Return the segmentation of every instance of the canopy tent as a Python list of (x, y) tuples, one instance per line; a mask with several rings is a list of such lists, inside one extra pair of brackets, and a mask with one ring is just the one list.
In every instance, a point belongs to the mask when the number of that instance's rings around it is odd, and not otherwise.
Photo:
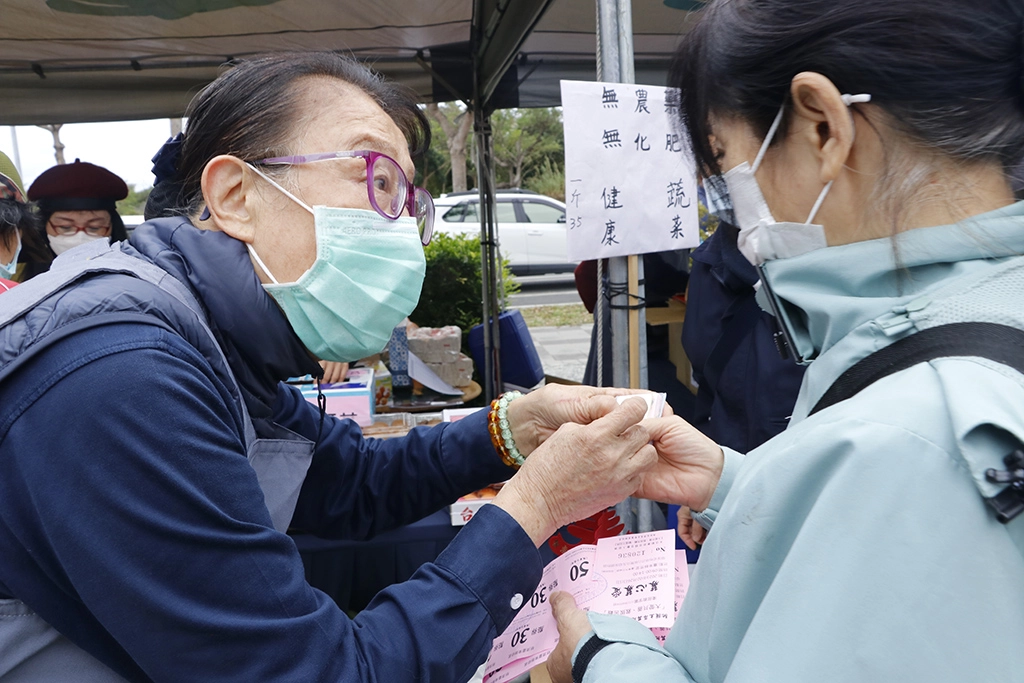
[[(497, 267), (489, 115), (496, 108), (560, 105), (560, 79), (591, 80), (598, 74), (598, 11), (602, 12), (603, 58), (621, 61), (615, 69), (601, 62), (608, 78), (661, 86), (690, 11), (699, 9), (705, 0), (397, 0), (317, 2), (313, 0), (0, 0), (0, 125), (18, 125), (127, 120), (181, 116), (192, 96), (234, 60), (268, 52), (321, 49), (349, 52), (389, 78), (409, 86), (422, 102), (462, 100), (474, 115), (481, 216), (482, 297), (486, 367), (481, 369), (489, 399), (501, 389), (496, 289), (500, 284)], [(631, 530), (650, 530), (650, 516), (638, 505), (633, 523), (630, 499), (620, 505), (620, 516)], [(614, 47), (608, 13), (618, 15), (620, 47)], [(630, 270), (631, 294), (638, 276)]]
[[(0, 29), (0, 124), (70, 123), (181, 116), (191, 96), (233, 60), (271, 51), (323, 49), (348, 51), (382, 73), (409, 86), (423, 102), (460, 99), (484, 108), (558, 105), (560, 78), (592, 80), (595, 73), (595, 0), (393, 0), (320, 2), (301, 0), (3, 0)], [(694, 0), (633, 0), (633, 27), (638, 83), (663, 84), (667, 65)]]
[(635, 83), (664, 84), (667, 68), (690, 11), (698, 9), (705, 0), (434, 0), (430, 2), (397, 0), (315, 2), (311, 0), (3, 0), (0, 42), (0, 124), (14, 125), (124, 120), (181, 116), (192, 96), (234, 60), (268, 52), (321, 49), (348, 52), (413, 90), (422, 102), (462, 100), (474, 114), (481, 213), (482, 294), (486, 367), (481, 369), (487, 399), (501, 391), (496, 287), (500, 287), (494, 214), (489, 113), (498, 108), (559, 105), (561, 79), (591, 80), (597, 73), (597, 9), (621, 3), (631, 7), (631, 49), (635, 65)]

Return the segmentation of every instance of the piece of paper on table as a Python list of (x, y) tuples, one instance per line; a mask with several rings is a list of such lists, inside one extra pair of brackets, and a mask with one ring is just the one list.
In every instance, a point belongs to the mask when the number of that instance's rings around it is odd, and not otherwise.
[[(484, 683), (505, 683), (545, 661), (558, 642), (557, 626), (550, 609), (549, 598), (553, 591), (562, 590), (570, 593), (582, 609), (633, 617), (654, 631), (668, 631), (674, 621), (681, 600), (689, 583), (684, 551), (674, 551), (674, 530), (665, 530), (599, 539), (596, 545), (588, 544), (576, 546), (547, 565), (538, 588), (509, 626), (493, 643), (485, 668)], [(676, 571), (677, 562), (681, 564), (681, 571)]]
[(481, 406), (483, 407), (463, 408), (442, 409), (442, 422), (454, 422), (462, 419), (474, 413), (487, 408), (487, 406)]
[(409, 350), (408, 355), (408, 374), (414, 379), (435, 392), (448, 395), (463, 395), (463, 390), (451, 386), (445, 382), (439, 377), (420, 359), (413, 353)]
[(567, 243), (569, 260), (578, 261), (697, 247), (699, 243), (696, 167), (676, 126), (680, 101), (678, 89), (654, 86), (562, 80), (561, 89), (564, 121)]
[(648, 409), (643, 419), (657, 418), (662, 416), (666, 402), (667, 394), (663, 393), (648, 392), (648, 393), (621, 395), (616, 397), (618, 403), (621, 404), (625, 401), (631, 398), (641, 398), (647, 403)]

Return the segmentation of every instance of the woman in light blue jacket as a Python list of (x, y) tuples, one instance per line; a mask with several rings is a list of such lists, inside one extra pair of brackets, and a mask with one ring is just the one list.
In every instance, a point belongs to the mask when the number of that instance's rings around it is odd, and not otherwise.
[[(562, 639), (548, 666), (555, 681), (766, 682), (917, 681), (1024, 681), (1024, 514), (1024, 466), (1013, 454), (1024, 445), (1024, 373), (1024, 344), (966, 337), (983, 326), (1013, 341), (1024, 328), (1024, 203), (1015, 203), (1010, 172), (1024, 158), (1024, 7), (1019, 0), (712, 0), (683, 42), (673, 80), (682, 90), (682, 122), (705, 175), (724, 175), (740, 231), (739, 248), (761, 271), (760, 303), (775, 314), (789, 353), (809, 365), (788, 430), (747, 455), (716, 447), (675, 417), (650, 427), (663, 462), (639, 493), (696, 510), (691, 542), (710, 529), (685, 602), (663, 649), (637, 621), (578, 611), (564, 592), (552, 599)], [(920, 354), (843, 401), (865, 383), (846, 383), (856, 363), (883, 349), (905, 349), (913, 338), (938, 340), (938, 350)], [(829, 388), (846, 372), (845, 391)]]

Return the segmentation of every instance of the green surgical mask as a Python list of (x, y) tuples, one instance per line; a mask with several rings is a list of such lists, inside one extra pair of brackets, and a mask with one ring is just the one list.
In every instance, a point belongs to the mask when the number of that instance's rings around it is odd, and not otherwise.
[(294, 283), (279, 283), (249, 244), (249, 252), (273, 283), (263, 286), (282, 309), (293, 330), (309, 351), (322, 360), (350, 362), (378, 353), (387, 345), (394, 328), (413, 311), (418, 302), (425, 274), (425, 259), (416, 221), (410, 217), (389, 220), (370, 210), (336, 208), (324, 206), (310, 207), (254, 167), (256, 172), (314, 215), (317, 252), (315, 263)]

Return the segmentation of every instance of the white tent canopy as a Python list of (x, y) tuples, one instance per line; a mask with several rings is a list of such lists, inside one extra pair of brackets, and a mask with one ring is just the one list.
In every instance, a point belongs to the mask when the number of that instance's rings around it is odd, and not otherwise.
[(705, 0), (277, 0), (0, 0), (0, 124), (15, 125), (127, 120), (181, 116), (192, 96), (232, 61), (264, 53), (294, 50), (333, 50), (351, 53), (388, 77), (409, 86), (422, 102), (462, 100), (474, 116), (481, 212), (482, 295), (485, 357), (485, 397), (492, 398), (501, 388), (497, 291), (499, 279), (489, 116), (497, 108), (559, 105), (559, 79), (591, 80), (596, 76), (597, 8), (629, 3), (632, 19), (632, 45), (637, 83), (661, 85), (690, 11), (699, 8)]
[[(423, 102), (462, 99), (488, 108), (555, 105), (559, 103), (559, 78), (594, 79), (596, 45), (594, 0), (393, 0), (317, 2), (310, 0), (5, 0), (0, 5), (0, 124), (64, 123), (180, 116), (191, 97), (232, 60), (273, 51), (323, 49), (347, 51), (414, 90)], [(633, 26), (638, 82), (660, 84), (688, 13), (684, 10), (700, 0), (633, 0)]]

